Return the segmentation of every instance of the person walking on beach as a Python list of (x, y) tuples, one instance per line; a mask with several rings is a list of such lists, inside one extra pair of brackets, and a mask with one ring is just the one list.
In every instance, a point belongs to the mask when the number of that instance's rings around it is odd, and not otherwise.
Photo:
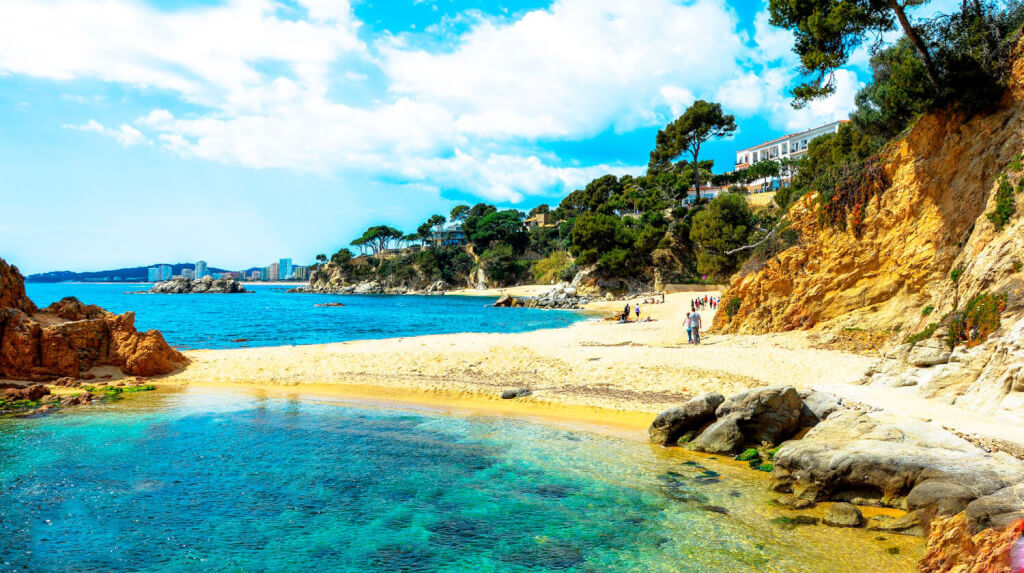
[(701, 318), (699, 314), (695, 312), (690, 315), (689, 320), (690, 326), (692, 329), (692, 338), (694, 344), (700, 344), (700, 338)]
[(635, 310), (636, 322), (640, 322), (640, 316), (641, 312), (639, 303), (635, 303)]
[(688, 337), (688, 344), (693, 344), (693, 333), (690, 318), (692, 313), (688, 312), (685, 319), (684, 324)]
[(627, 301), (627, 303), (622, 314), (622, 321), (627, 322), (628, 322), (629, 317), (630, 313), (630, 306)]

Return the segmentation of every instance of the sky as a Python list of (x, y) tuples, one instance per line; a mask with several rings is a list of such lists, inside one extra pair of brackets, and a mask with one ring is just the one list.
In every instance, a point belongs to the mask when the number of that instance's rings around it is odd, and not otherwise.
[(389, 224), (410, 233), (432, 213), (447, 214), (454, 205), (484, 201), (525, 211), (541, 203), (556, 204), (567, 193), (601, 174), (643, 173), (656, 133), (696, 99), (718, 101), (740, 126), (731, 138), (706, 145), (704, 158), (715, 159), (716, 172), (731, 170), (736, 150), (849, 115), (856, 92), (870, 76), (863, 49), (837, 75), (837, 93), (800, 111), (791, 108), (789, 90), (797, 78), (791, 34), (770, 26), (763, 0), (526, 0), (3, 0), (0, 4), (0, 256), (29, 273), (62, 270), (82, 271), (200, 260), (221, 268), (244, 268), (291, 256), (298, 265), (345, 246), (370, 224)]

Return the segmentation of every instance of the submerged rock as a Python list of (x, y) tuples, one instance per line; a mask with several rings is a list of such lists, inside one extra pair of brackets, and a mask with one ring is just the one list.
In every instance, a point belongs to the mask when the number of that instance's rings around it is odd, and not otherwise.
[(863, 516), (860, 510), (854, 505), (848, 503), (838, 502), (832, 504), (828, 509), (822, 521), (826, 525), (834, 527), (859, 527), (863, 522)]

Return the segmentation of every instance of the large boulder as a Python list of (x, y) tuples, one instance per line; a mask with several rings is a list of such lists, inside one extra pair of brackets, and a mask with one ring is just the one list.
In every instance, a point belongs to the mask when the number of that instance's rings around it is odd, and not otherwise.
[(665, 446), (675, 445), (682, 436), (688, 432), (695, 432), (714, 419), (716, 409), (726, 400), (721, 394), (711, 392), (701, 395), (689, 401), (678, 407), (667, 410), (658, 415), (649, 428), (649, 436), (651, 442)]
[(940, 479), (926, 479), (913, 487), (905, 501), (907, 509), (914, 510), (934, 507), (939, 515), (953, 515), (964, 510), (977, 495), (972, 488), (957, 482)]
[(824, 420), (835, 411), (842, 409), (842, 406), (834, 395), (820, 391), (810, 390), (806, 390), (799, 393), (803, 405), (801, 411), (801, 417), (799, 423), (800, 427), (811, 427)]
[(974, 500), (967, 507), (966, 512), (972, 532), (976, 532), (991, 527), (1004, 527), (1010, 524), (1024, 519), (1024, 483), (1019, 483), (1012, 486), (1001, 489), (993, 493)]
[(842, 410), (834, 413), (812, 429), (801, 439), (785, 443), (776, 453), (772, 475), (773, 488), (812, 502), (824, 499), (859, 499), (866, 502), (906, 508), (908, 495), (918, 486), (925, 488), (909, 499), (921, 509), (929, 499), (937, 503), (939, 491), (963, 491), (950, 485), (943, 489), (934, 481), (966, 487), (972, 498), (984, 496), (1024, 480), (1024, 464), (1009, 455), (998, 453), (988, 453), (935, 425), (886, 413)]
[(739, 426), (739, 416), (732, 415), (717, 420), (709, 426), (696, 438), (687, 444), (688, 449), (709, 453), (737, 453), (747, 441)]
[(937, 338), (931, 338), (920, 342), (914, 345), (907, 356), (906, 361), (913, 366), (925, 367), (948, 363), (951, 356), (951, 350), (948, 343), (945, 340)]
[(799, 429), (804, 404), (794, 387), (780, 387), (756, 388), (736, 395), (720, 404), (715, 412), (717, 420), (686, 445), (690, 449), (710, 453), (735, 453), (747, 444), (777, 443), (789, 437)]

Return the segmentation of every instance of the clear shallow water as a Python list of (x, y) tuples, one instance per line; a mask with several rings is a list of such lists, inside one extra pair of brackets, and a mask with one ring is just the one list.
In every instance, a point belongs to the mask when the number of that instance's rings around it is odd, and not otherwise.
[[(119, 403), (94, 406), (31, 419), (0, 420), (0, 570), (295, 571), (912, 571), (911, 540), (874, 541), (875, 534), (811, 526), (786, 531), (768, 521), (780, 511), (768, 505), (764, 480), (749, 480), (750, 472), (620, 439), (505, 419), (361, 407), (321, 401), (260, 397), (252, 394), (191, 392), (132, 396)], [(729, 516), (701, 509), (706, 503), (725, 507)], [(900, 556), (884, 553), (894, 543), (904, 543)]]
[[(586, 319), (577, 312), (514, 308), (495, 308), (487, 306), (495, 299), (463, 296), (378, 296), (303, 294), (287, 294), (284, 287), (261, 286), (245, 287), (255, 291), (251, 294), (229, 295), (214, 294), (170, 295), (126, 294), (130, 291), (145, 290), (151, 285), (125, 284), (28, 283), (26, 287), (29, 297), (42, 308), (66, 296), (75, 296), (84, 303), (96, 304), (112, 312), (136, 311), (136, 327), (145, 330), (158, 328), (169, 343), (179, 349), (251, 347), (322, 343), (460, 332), (518, 332), (565, 326)], [(324, 302), (342, 302), (344, 307), (314, 307)]]

